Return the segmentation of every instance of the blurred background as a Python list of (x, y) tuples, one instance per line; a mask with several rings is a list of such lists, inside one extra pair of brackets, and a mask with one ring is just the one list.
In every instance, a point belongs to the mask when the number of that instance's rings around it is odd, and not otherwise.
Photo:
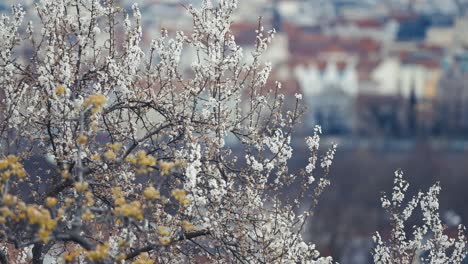
[[(369, 263), (372, 244), (371, 235), (376, 229), (388, 236), (390, 226), (388, 217), (380, 207), (380, 191), (391, 191), (394, 170), (402, 169), (411, 184), (410, 194), (425, 189), (438, 180), (441, 184), (441, 216), (450, 228), (462, 223), (468, 226), (468, 174), (468, 84), (468, 0), (240, 0), (232, 28), (238, 42), (247, 53), (254, 49), (255, 33), (260, 15), (266, 29), (276, 28), (277, 34), (264, 58), (272, 63), (274, 69), (269, 79), (283, 82), (283, 92), (292, 97), (297, 93), (303, 94), (303, 101), (308, 110), (297, 132), (292, 167), (299, 167), (305, 164), (306, 150), (303, 143), (303, 137), (312, 134), (315, 124), (321, 125), (324, 133), (324, 146), (333, 142), (338, 143), (337, 156), (331, 170), (332, 186), (325, 192), (305, 235), (319, 245), (324, 255), (332, 255), (341, 263)], [(172, 32), (179, 30), (190, 32), (193, 24), (183, 5), (199, 5), (201, 1), (165, 0), (125, 0), (120, 3), (129, 9), (133, 2), (139, 3), (144, 23), (144, 45), (149, 46), (151, 39), (159, 35), (160, 29), (165, 28)], [(192, 52), (186, 49), (182, 67), (190, 67)], [(0, 8), (7, 9), (14, 1), (0, 1)], [(33, 1), (22, 1), (27, 4)]]

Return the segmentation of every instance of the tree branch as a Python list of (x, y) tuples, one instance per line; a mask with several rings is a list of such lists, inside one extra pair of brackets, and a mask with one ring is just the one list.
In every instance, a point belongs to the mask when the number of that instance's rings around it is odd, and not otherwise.
[(68, 242), (73, 242), (78, 244), (87, 250), (93, 250), (95, 249), (95, 245), (87, 240), (81, 236), (75, 233), (61, 233), (57, 235), (56, 234), (56, 239), (61, 241)]
[[(210, 234), (210, 230), (198, 230), (200, 231), (196, 231), (182, 234), (180, 237), (173, 241), (173, 243), (178, 242), (184, 240), (190, 240), (197, 237), (208, 235)], [(128, 254), (126, 254), (126, 260), (128, 260), (132, 259), (136, 257), (142, 253), (151, 251), (155, 249), (161, 245), (151, 243), (146, 246), (135, 250)]]

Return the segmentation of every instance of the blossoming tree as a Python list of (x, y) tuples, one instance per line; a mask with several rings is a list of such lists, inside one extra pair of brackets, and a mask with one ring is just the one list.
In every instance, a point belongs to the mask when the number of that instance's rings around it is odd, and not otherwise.
[[(373, 240), (376, 244), (372, 254), (375, 263), (395, 263), (410, 264), (419, 261), (423, 263), (439, 264), (446, 263), (462, 263), (467, 254), (467, 240), (464, 234), (465, 228), (459, 224), (458, 229), (458, 234), (454, 237), (450, 237), (447, 233), (447, 227), (443, 225), (439, 215), (439, 205), (438, 196), (440, 192), (440, 185), (436, 184), (429, 188), (427, 193), (420, 192), (405, 204), (405, 196), (410, 183), (403, 179), (403, 172), (397, 171), (395, 175), (393, 191), (390, 199), (384, 194), (381, 199), (382, 206), (390, 215), (392, 227), (391, 235), (388, 241), (384, 241), (379, 233), (374, 234)], [(419, 206), (422, 213), (424, 223), (420, 226), (413, 226), (412, 235), (408, 236), (406, 231), (405, 224)]]
[[(259, 25), (251, 60), (246, 60), (229, 29), (236, 0), (222, 0), (215, 4), (205, 0), (201, 8), (186, 7), (193, 18), (193, 31), (188, 35), (177, 31), (172, 39), (165, 30), (145, 54), (140, 47), (142, 32), (139, 8), (134, 4), (131, 16), (110, 0), (43, 0), (35, 5), (36, 22), (25, 22), (23, 7), (14, 5), (11, 16), (3, 16), (0, 22), (0, 83), (3, 95), (1, 134), (3, 157), (0, 161), (2, 261), (43, 263), (45, 257), (58, 261), (160, 263), (186, 262), (193, 259), (248, 263), (303, 263), (308, 262), (329, 263), (331, 259), (320, 256), (314, 245), (305, 242), (300, 235), (313, 207), (296, 215), (303, 200), (308, 197), (314, 201), (329, 182), (325, 177), (315, 180), (315, 169), (318, 162), (326, 177), (334, 154), (333, 146), (320, 161), (318, 155), (320, 128), (306, 141), (311, 151), (310, 164), (300, 172), (288, 172), (287, 162), (292, 156), (291, 133), (302, 112), (298, 95), (293, 108), (286, 108), (280, 83), (268, 88), (266, 83), (271, 67), (260, 62), (260, 57), (273, 37), (274, 31), (265, 32)], [(46, 156), (54, 169), (26, 171), (21, 163), (36, 155)], [(194, 50), (196, 57), (189, 72), (179, 68), (183, 46)], [(241, 149), (237, 158), (226, 143), (226, 139), (236, 140)], [(289, 186), (299, 186), (297, 193), (289, 197), (285, 191)]]

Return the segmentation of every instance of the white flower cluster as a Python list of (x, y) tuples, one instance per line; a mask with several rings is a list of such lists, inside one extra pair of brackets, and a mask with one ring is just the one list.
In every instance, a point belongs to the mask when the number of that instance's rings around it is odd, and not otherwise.
[[(424, 263), (461, 263), (467, 254), (466, 250), (467, 242), (464, 235), (465, 227), (461, 226), (458, 227), (458, 234), (456, 238), (451, 237), (446, 233), (446, 229), (440, 220), (438, 196), (440, 191), (440, 185), (436, 184), (429, 188), (428, 192), (424, 193), (420, 192), (415, 196), (406, 204), (404, 202), (409, 183), (403, 179), (403, 175), (401, 171), (396, 171), (395, 176), (394, 185), (391, 201), (384, 195), (381, 200), (383, 208), (387, 210), (390, 214), (393, 229), (392, 230), (391, 237), (388, 241), (384, 241), (379, 233), (376, 233), (373, 238), (376, 245), (373, 251), (373, 255), (375, 263), (405, 263), (410, 264), (419, 259)], [(422, 214), (423, 225), (413, 227), (412, 239), (408, 237), (405, 231), (405, 224), (419, 204)]]

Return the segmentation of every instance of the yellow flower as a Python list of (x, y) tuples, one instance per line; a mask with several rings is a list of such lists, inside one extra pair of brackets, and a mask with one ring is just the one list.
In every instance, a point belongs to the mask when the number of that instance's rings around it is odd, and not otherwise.
[(110, 248), (109, 244), (105, 243), (106, 244), (99, 245), (95, 248), (97, 249), (93, 251), (88, 251), (86, 252), (86, 256), (92, 261), (96, 261), (96, 262), (105, 260), (107, 258), (109, 249)]
[(88, 209), (86, 209), (82, 216), (82, 219), (86, 222), (90, 221), (90, 220), (94, 219), (94, 214)]
[(160, 171), (162, 175), (164, 175), (169, 174), (171, 170), (175, 165), (175, 163), (174, 162), (170, 162), (160, 161), (159, 163), (160, 167)]
[(59, 85), (55, 90), (55, 93), (58, 95), (64, 95), (66, 91), (66, 89), (63, 85)]
[(65, 254), (64, 259), (65, 262), (72, 262), (77, 254), (74, 252), (69, 252)]
[(120, 253), (116, 258), (116, 260), (120, 262), (121, 261), (125, 260), (127, 257), (124, 253)]
[(115, 197), (117, 196), (121, 196), (123, 195), (121, 187), (113, 187), (111, 191), (113, 196)]
[(82, 145), (85, 145), (86, 144), (88, 139), (87, 138), (86, 136), (82, 135), (78, 137), (77, 136), (76, 142), (77, 142)]
[(175, 166), (176, 166), (181, 169), (186, 167), (187, 166), (187, 162), (186, 161), (178, 160), (175, 162)]
[(1, 172), (1, 177), (3, 181), (7, 181), (10, 177), (12, 173), (10, 172), (12, 171), (6, 171), (2, 173)]
[(5, 159), (1, 159), (0, 162), (0, 169), (2, 169), (2, 170), (7, 168), (9, 166), (9, 162)]
[(10, 155), (5, 158), (0, 160), (0, 169), (5, 171), (1, 173), (0, 172), (0, 176), (4, 182), (5, 181), (7, 180), (13, 175), (17, 175), (20, 179), (24, 178), (27, 174), (23, 167), (23, 165), (19, 162), (19, 157), (18, 157), (14, 155)]
[(116, 206), (118, 206), (122, 205), (126, 203), (126, 201), (124, 197), (120, 197), (114, 200), (116, 201), (114, 202)]
[(68, 208), (73, 204), (75, 200), (73, 198), (67, 197), (65, 200), (65, 204), (66, 208)]
[(20, 179), (24, 178), (27, 174), (25, 170), (23, 169), (22, 169), (18, 171), (17, 170), (16, 174)]
[(76, 182), (75, 182), (74, 186), (76, 190), (76, 191), (81, 192), (82, 192), (86, 191), (89, 185), (88, 182), (82, 182), (84, 183)]
[(117, 151), (121, 149), (122, 145), (121, 143), (116, 143), (112, 144), (109, 144), (107, 145), (109, 149), (112, 149), (113, 151)]
[(109, 150), (107, 151), (106, 151), (104, 155), (107, 159), (111, 160), (116, 158), (116, 154), (113, 152), (115, 151)]
[(141, 207), (141, 203), (138, 201), (134, 201), (130, 203), (125, 203), (125, 202), (121, 205), (117, 206), (113, 212), (117, 215), (121, 215), (135, 218), (141, 221), (144, 217), (143, 216), (143, 211)]
[(144, 166), (154, 166), (156, 163), (156, 159), (150, 155), (147, 155), (145, 151), (141, 150), (139, 152), (138, 150), (137, 156), (138, 160), (137, 161), (138, 164)]
[(87, 98), (86, 99), (83, 105), (84, 108), (88, 108), (89, 106), (93, 105), (92, 112), (95, 113), (99, 111), (106, 103), (107, 101), (107, 99), (104, 95), (100, 94), (93, 94), (95, 95), (91, 95)]
[(196, 229), (194, 225), (188, 221), (187, 220), (183, 220), (182, 222), (181, 220), (181, 225), (184, 230), (184, 231), (188, 232), (192, 231)]
[(54, 219), (51, 218), (49, 211), (43, 208), (37, 208), (29, 204), (26, 209), (26, 214), (31, 225), (35, 225), (35, 224), (39, 225), (38, 237), (42, 242), (47, 243), (50, 239), (50, 235), (54, 229), (57, 223)]
[(47, 197), (46, 200), (46, 206), (50, 208), (51, 207), (52, 207), (57, 204), (58, 201), (57, 198), (53, 197)]
[(134, 264), (154, 264), (154, 260), (151, 260), (148, 253), (146, 252), (144, 252), (139, 255), (136, 260), (131, 263)]
[(159, 237), (159, 239), (160, 243), (164, 246), (169, 245), (171, 241), (169, 237)]
[(152, 186), (150, 186), (145, 189), (143, 193), (144, 197), (148, 199), (160, 199), (160, 192), (157, 190)]
[(40, 240), (44, 243), (47, 243), (50, 239), (50, 233), (52, 233), (45, 229), (40, 229), (38, 233), (38, 236)]
[(123, 192), (122, 191), (120, 187), (115, 187), (113, 188), (112, 189), (112, 193), (115, 205), (117, 206), (124, 205), (122, 204), (126, 203)]
[(17, 200), (17, 197), (10, 194), (5, 194), (3, 198), (3, 201), (4, 205), (9, 206), (11, 205), (16, 204)]
[(91, 158), (93, 161), (99, 161), (101, 159), (99, 154), (96, 153), (92, 155)]
[(92, 193), (88, 191), (85, 195), (85, 196), (87, 203), (86, 205), (88, 206), (92, 206), (96, 203), (95, 202), (92, 196)]
[(185, 205), (189, 205), (191, 203), (189, 199), (186, 198), (182, 199), (180, 202), (179, 200), (180, 204)]
[(136, 160), (135, 156), (131, 155), (128, 155), (125, 159), (125, 161), (132, 164), (136, 164), (137, 162), (137, 158)]
[(61, 176), (65, 179), (68, 179), (70, 175), (70, 174), (68, 170), (69, 169), (66, 169), (61, 172)]
[(120, 239), (118, 242), (118, 246), (121, 247), (129, 245), (128, 244), (128, 242), (124, 239)]
[(1, 215), (5, 218), (15, 218), (16, 215), (7, 207), (5, 206), (0, 209)]
[(159, 234), (159, 235), (164, 236), (169, 236), (170, 234), (170, 229), (168, 227), (164, 226), (159, 226), (158, 225), (157, 230)]
[(180, 202), (184, 201), (186, 196), (186, 192), (183, 190), (179, 189), (176, 189), (172, 190), (171, 194), (176, 200)]
[(66, 211), (62, 208), (59, 208), (57, 212), (57, 219), (58, 219), (62, 218), (65, 212)]
[(150, 172), (154, 169), (151, 167), (156, 165), (156, 160), (157, 159), (152, 156), (147, 154), (144, 150), (141, 150), (137, 152), (136, 156), (132, 155), (126, 156), (128, 157), (124, 160), (127, 162), (135, 165), (140, 166), (140, 167), (136, 169), (136, 172), (140, 174)]
[(19, 157), (18, 157), (14, 155), (8, 155), (7, 158), (7, 162), (8, 160), (9, 164), (13, 164), (18, 162), (19, 161)]
[(114, 200), (115, 207), (114, 212), (115, 215), (119, 215), (131, 217), (141, 220), (144, 218), (143, 213), (142, 204), (138, 201), (133, 201), (129, 203), (127, 203), (123, 193), (120, 187), (116, 187), (112, 189), (112, 192)]

